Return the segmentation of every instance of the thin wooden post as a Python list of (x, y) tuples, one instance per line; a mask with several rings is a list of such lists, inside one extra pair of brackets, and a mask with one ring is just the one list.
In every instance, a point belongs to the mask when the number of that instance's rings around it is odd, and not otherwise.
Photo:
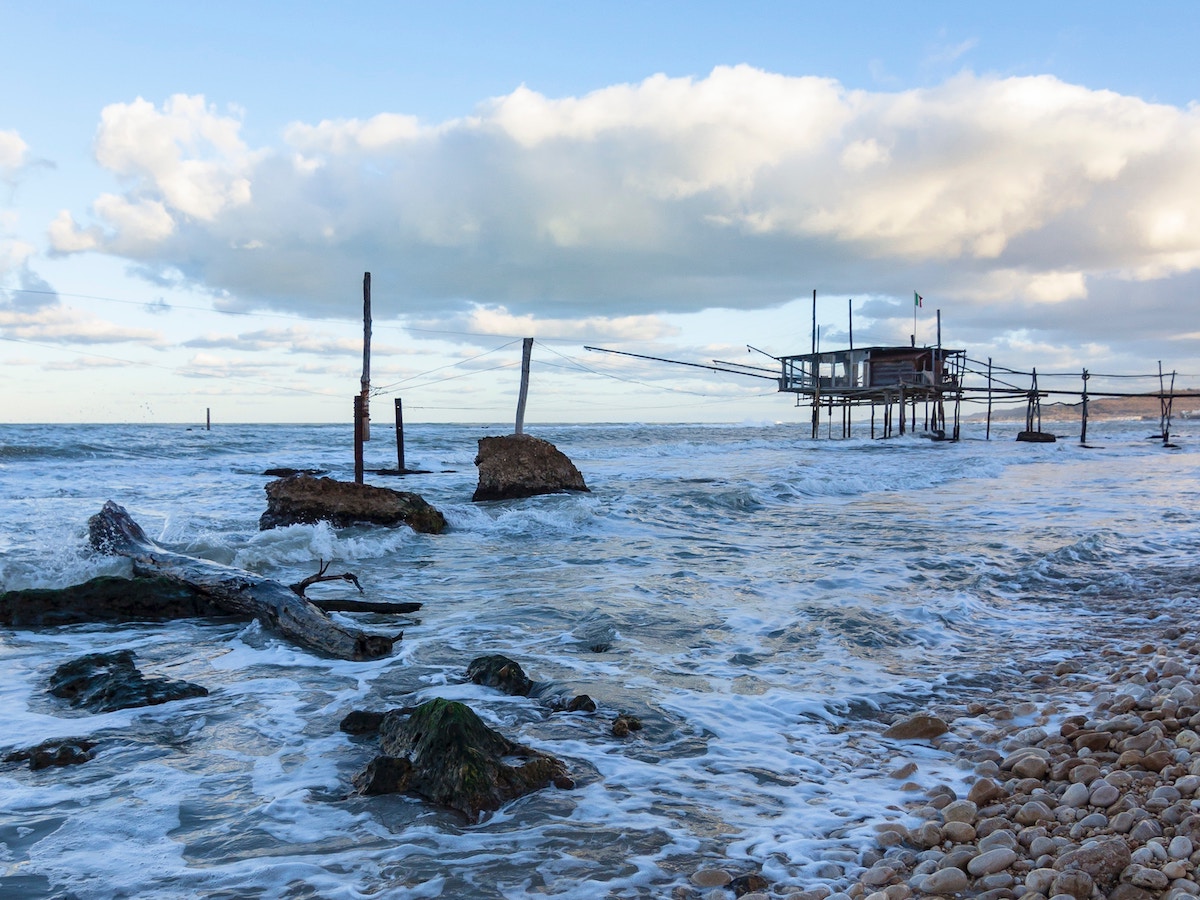
[(990, 440), (990, 432), (992, 416), (992, 358), (988, 357), (987, 384), (987, 413), (986, 440)]
[(206, 430), (211, 430), (211, 408), (206, 408)]
[(523, 434), (525, 409), (527, 398), (531, 356), (533, 338), (524, 338), (523, 345), (520, 388), (516, 415), (515, 434)]
[(871, 439), (874, 440), (876, 436), (875, 431), (875, 403), (872, 399), (870, 410), (870, 431)]
[(363, 310), (364, 328), (363, 351), (363, 364), (361, 380), (361, 419), (362, 441), (370, 441), (369, 416), (370, 361), (370, 351), (372, 328), (371, 299), (371, 272), (365, 272), (363, 280)]
[(906, 421), (905, 417), (906, 411), (905, 407), (906, 403), (903, 384), (900, 385), (899, 392), (899, 411), (900, 415), (899, 426), (899, 434), (903, 436), (906, 432)]
[(817, 291), (813, 288), (812, 297), (812, 357), (811, 372), (813, 380), (812, 419), (812, 437), (815, 441), (819, 436), (820, 366), (818, 355), (818, 342), (816, 314)]
[(1080, 444), (1086, 444), (1087, 436), (1088, 410), (1088, 380), (1090, 376), (1087, 369), (1083, 369), (1082, 373), (1083, 387), (1081, 398), (1081, 431)]
[(363, 395), (354, 395), (354, 478), (356, 484), (362, 484), (364, 479), (363, 442), (364, 421), (363, 408)]
[(398, 464), (397, 468), (399, 473), (403, 474), (406, 470), (402, 402), (401, 398), (397, 397), (394, 401), (395, 411), (395, 427), (397, 454)]

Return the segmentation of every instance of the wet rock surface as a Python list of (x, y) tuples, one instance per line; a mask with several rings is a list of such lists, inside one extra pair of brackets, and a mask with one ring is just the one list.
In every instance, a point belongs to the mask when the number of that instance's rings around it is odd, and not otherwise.
[(223, 616), (228, 614), (191, 587), (170, 579), (149, 577), (129, 578), (102, 576), (77, 585), (59, 589), (33, 589), (9, 591), (0, 595), (0, 624), (12, 627), (47, 627), (92, 622), (164, 621), (177, 618)]
[(486, 655), (472, 660), (467, 669), (467, 678), (475, 684), (497, 688), (507, 694), (517, 696), (529, 696), (535, 684), (527, 676), (519, 664), (503, 655)]
[(36, 771), (49, 768), (83, 764), (93, 758), (97, 742), (83, 739), (54, 739), (42, 743), (35, 747), (11, 752), (4, 757), (4, 763), (27, 762), (30, 769)]
[(134, 654), (130, 649), (106, 653), (89, 654), (59, 666), (50, 678), (50, 693), (64, 699), (73, 706), (97, 713), (161, 704), (175, 700), (207, 696), (209, 691), (202, 686), (185, 681), (160, 678), (146, 678), (137, 668), (134, 662)]
[(470, 708), (457, 701), (433, 699), (411, 710), (398, 710), (384, 714), (379, 730), (381, 754), (354, 779), (355, 790), (364, 794), (399, 792), (411, 793), (464, 814), (472, 822), (509, 801), (552, 784), (565, 788), (574, 786), (563, 762), (514, 742), (486, 726)]
[(581, 474), (569, 458), (548, 441), (527, 435), (514, 435), (486, 437), (479, 440), (478, 452), (475, 463), (478, 468), (478, 483), (472, 501), (506, 500), (567, 491), (589, 492)]
[(392, 526), (407, 524), (416, 532), (437, 534), (443, 531), (446, 525), (444, 515), (417, 494), (327, 478), (299, 474), (270, 482), (265, 487), (268, 505), (259, 522), (260, 531), (295, 524), (312, 524), (324, 520), (339, 528), (357, 524), (370, 524)]

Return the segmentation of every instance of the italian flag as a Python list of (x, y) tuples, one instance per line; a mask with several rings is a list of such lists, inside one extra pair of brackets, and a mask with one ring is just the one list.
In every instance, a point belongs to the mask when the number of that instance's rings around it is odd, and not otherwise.
[(923, 307), (923, 297), (914, 291), (914, 307)]

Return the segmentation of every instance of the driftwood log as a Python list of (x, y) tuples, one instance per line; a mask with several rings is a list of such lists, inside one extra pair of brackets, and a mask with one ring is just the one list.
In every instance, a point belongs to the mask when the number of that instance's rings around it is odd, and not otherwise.
[(100, 512), (88, 520), (91, 545), (98, 551), (131, 558), (136, 575), (158, 575), (189, 586), (229, 614), (254, 617), (296, 644), (325, 655), (355, 661), (383, 658), (391, 653), (395, 638), (345, 627), (334, 621), (318, 606), (300, 596), (287, 585), (243, 570), (169, 551), (152, 541), (120, 505), (108, 500)]

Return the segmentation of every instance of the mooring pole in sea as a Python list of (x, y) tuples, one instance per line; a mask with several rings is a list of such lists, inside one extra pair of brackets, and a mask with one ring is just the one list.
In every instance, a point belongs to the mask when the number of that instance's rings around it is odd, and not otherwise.
[(1081, 429), (1080, 444), (1086, 444), (1087, 434), (1088, 412), (1088, 390), (1087, 385), (1090, 375), (1086, 368), (1082, 370), (1082, 376), (1083, 386), (1081, 396)]
[(354, 396), (354, 412), (353, 416), (354, 426), (354, 479), (356, 484), (362, 484), (364, 480), (364, 462), (363, 457), (364, 427), (365, 417), (363, 411), (363, 398), (361, 394)]
[(987, 382), (987, 413), (986, 440), (990, 440), (990, 433), (992, 417), (992, 358), (988, 357)]
[(363, 441), (370, 441), (369, 414), (370, 364), (372, 323), (371, 302), (371, 272), (365, 272), (363, 279), (363, 316), (364, 326), (363, 349), (363, 364), (360, 385), (360, 391), (362, 399), (361, 409), (362, 421), (361, 429)]
[(402, 401), (400, 397), (396, 397), (394, 401), (395, 411), (395, 427), (397, 454), (398, 464), (397, 469), (399, 473), (403, 474), (406, 470), (403, 422)]
[(209, 431), (211, 430), (211, 408), (206, 408), (206, 430)]
[(534, 338), (525, 338), (523, 342), (521, 377), (515, 425), (515, 434), (519, 435), (523, 434), (524, 420), (528, 389), (532, 344)]

